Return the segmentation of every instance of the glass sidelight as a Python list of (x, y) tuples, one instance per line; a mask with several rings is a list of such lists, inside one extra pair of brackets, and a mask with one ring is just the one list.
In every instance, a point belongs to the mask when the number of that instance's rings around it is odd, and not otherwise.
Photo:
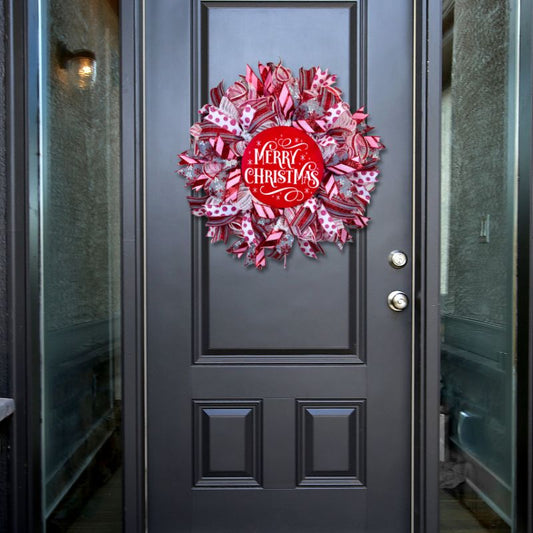
[(40, 287), (42, 491), (42, 520), (47, 532), (122, 531), (121, 361), (120, 222), (120, 96), (118, 0), (40, 0), (40, 137), (39, 186), (40, 236), (39, 249)]
[(515, 402), (515, 311), (517, 150), (517, 57), (519, 0), (444, 0), (443, 5), (443, 36), (441, 237), (441, 386), (440, 441), (440, 487), (441, 531), (489, 531), (514, 532)]

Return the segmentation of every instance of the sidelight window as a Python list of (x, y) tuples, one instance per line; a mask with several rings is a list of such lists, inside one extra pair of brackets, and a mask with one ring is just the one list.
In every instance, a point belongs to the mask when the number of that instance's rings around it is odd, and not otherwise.
[(519, 2), (515, 0), (494, 1), (478, 0), (448, 0), (443, 3), (443, 45), (441, 209), (441, 345), (440, 480), (441, 531), (514, 531), (515, 407), (516, 230), (517, 152), (517, 55)]
[(118, 1), (109, 0), (41, 0), (39, 4), (40, 116), (39, 132), (40, 148), (36, 209), (39, 213), (38, 242), (34, 243), (33, 257), (39, 272), (40, 355), (41, 377), (41, 475), (43, 532), (122, 531), (121, 359), (120, 222), (120, 97)]

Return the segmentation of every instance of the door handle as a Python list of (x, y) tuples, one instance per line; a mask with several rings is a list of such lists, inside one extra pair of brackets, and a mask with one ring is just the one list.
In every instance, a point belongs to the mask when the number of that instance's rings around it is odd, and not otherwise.
[(398, 290), (391, 292), (388, 296), (388, 305), (390, 309), (396, 312), (400, 312), (406, 309), (409, 304), (409, 300), (407, 295), (403, 292)]

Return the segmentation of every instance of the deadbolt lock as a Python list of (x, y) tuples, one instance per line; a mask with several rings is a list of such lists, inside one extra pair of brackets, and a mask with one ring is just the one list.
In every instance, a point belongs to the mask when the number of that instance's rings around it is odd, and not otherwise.
[(402, 251), (398, 250), (394, 250), (390, 252), (388, 259), (389, 259), (389, 263), (393, 268), (398, 269), (405, 267), (408, 261), (407, 255)]
[(388, 296), (388, 304), (391, 310), (396, 312), (400, 312), (404, 310), (408, 307), (409, 301), (408, 297), (404, 292), (400, 291), (392, 291)]

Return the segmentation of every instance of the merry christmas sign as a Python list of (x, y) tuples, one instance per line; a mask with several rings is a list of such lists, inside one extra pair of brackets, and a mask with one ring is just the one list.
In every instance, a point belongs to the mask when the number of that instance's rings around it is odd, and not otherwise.
[(278, 126), (264, 130), (251, 139), (243, 154), (241, 172), (245, 183), (254, 198), (263, 203), (278, 208), (284, 208), (297, 206), (315, 194), (320, 184), (324, 171), (323, 159), (320, 149), (314, 140), (302, 131), (290, 126)]

